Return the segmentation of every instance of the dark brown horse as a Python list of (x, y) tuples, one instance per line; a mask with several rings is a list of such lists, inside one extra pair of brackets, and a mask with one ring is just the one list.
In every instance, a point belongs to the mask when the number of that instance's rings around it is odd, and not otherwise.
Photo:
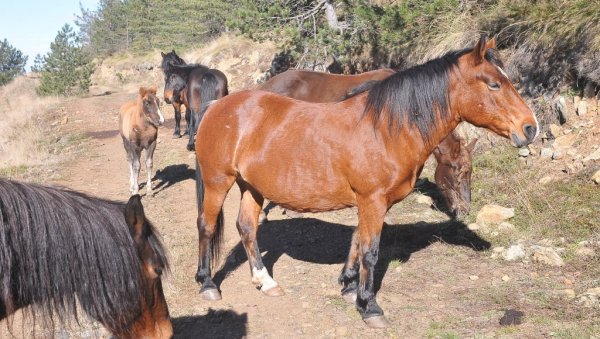
[(378, 258), (379, 244), (385, 214), (392, 205), (406, 197), (413, 189), (418, 172), (435, 147), (454, 130), (461, 121), (487, 128), (511, 140), (515, 146), (523, 146), (531, 142), (538, 134), (538, 123), (533, 113), (514, 88), (502, 70), (502, 64), (495, 49), (495, 40), (487, 41), (482, 37), (474, 48), (451, 52), (442, 57), (392, 75), (365, 92), (338, 103), (309, 103), (262, 91), (244, 91), (235, 93), (212, 103), (206, 112), (198, 130), (196, 151), (201, 179), (197, 181), (198, 201), (199, 260), (196, 279), (201, 285), (201, 296), (207, 299), (218, 299), (221, 295), (211, 277), (211, 261), (216, 261), (223, 230), (222, 203), (233, 184), (237, 183), (242, 194), (237, 224), (252, 272), (252, 279), (266, 295), (275, 296), (283, 294), (283, 290), (272, 278), (263, 264), (256, 240), (259, 213), (265, 198), (286, 208), (301, 212), (321, 212), (357, 206), (359, 223), (353, 235), (348, 257), (339, 279), (343, 294), (356, 294), (356, 306), (367, 325), (382, 328), (388, 324), (375, 297), (374, 270)]
[[(256, 89), (277, 93), (300, 100), (317, 103), (334, 102), (354, 96), (368, 90), (380, 81), (396, 73), (390, 69), (382, 69), (355, 75), (341, 75), (304, 70), (289, 70), (274, 77), (261, 85)], [(472, 159), (470, 152), (474, 146), (474, 142), (468, 149), (463, 144), (463, 140), (453, 132), (435, 148), (433, 153), (438, 164), (435, 174), (435, 180), (443, 195), (450, 215), (460, 217), (470, 211)], [(287, 216), (300, 216), (302, 214), (286, 211)], [(438, 147), (445, 151), (439, 151)]]
[[(228, 82), (226, 76), (220, 71), (216, 69), (212, 69), (200, 64), (188, 64), (173, 51), (166, 54), (160, 52), (163, 59), (161, 65), (165, 78), (165, 88), (167, 88), (167, 81), (171, 80), (173, 74), (177, 75), (186, 83), (185, 90), (186, 92), (185, 97), (189, 104), (185, 107), (190, 109), (190, 121), (188, 129), (189, 137), (189, 141), (187, 147), (190, 151), (194, 150), (195, 135), (199, 121), (200, 121), (207, 104), (228, 94)], [(179, 125), (179, 119), (176, 112), (176, 133)], [(173, 135), (177, 137), (179, 133)]]
[(175, 130), (173, 134), (173, 138), (181, 138), (181, 133), (180, 129), (181, 109), (182, 104), (185, 108), (185, 113), (186, 127), (184, 131), (184, 135), (189, 135), (190, 121), (191, 113), (186, 93), (187, 91), (187, 83), (182, 77), (176, 74), (171, 74), (165, 81), (164, 93), (163, 94), (164, 99), (167, 104), (172, 104), (175, 112)]
[(168, 309), (163, 293), (161, 278), (162, 273), (168, 266), (163, 247), (152, 226), (145, 216), (139, 195), (132, 196), (127, 204), (95, 198), (78, 192), (0, 179), (0, 321), (11, 317), (17, 310), (30, 306), (24, 312), (42, 323), (47, 328), (53, 328), (56, 320), (66, 324), (68, 314), (77, 317), (77, 312), (80, 308), (88, 315), (99, 322), (117, 338), (170, 338), (173, 332)]
[(158, 126), (164, 122), (164, 118), (160, 110), (160, 105), (159, 100), (156, 96), (156, 86), (148, 88), (140, 87), (137, 99), (124, 104), (120, 109), (119, 122), (119, 129), (126, 152), (130, 170), (130, 190), (133, 195), (139, 193), (138, 177), (140, 169), (140, 159), (142, 150), (146, 149), (146, 166), (147, 178), (146, 191), (148, 196), (152, 195), (153, 155), (155, 149), (158, 132)]

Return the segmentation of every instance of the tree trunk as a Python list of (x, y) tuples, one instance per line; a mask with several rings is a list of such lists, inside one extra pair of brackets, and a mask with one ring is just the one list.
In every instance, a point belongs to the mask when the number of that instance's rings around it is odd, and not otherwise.
[(333, 29), (340, 29), (338, 21), (336, 12), (335, 11), (335, 6), (333, 2), (333, 0), (326, 0), (325, 7), (325, 11), (326, 17), (328, 24), (329, 27)]

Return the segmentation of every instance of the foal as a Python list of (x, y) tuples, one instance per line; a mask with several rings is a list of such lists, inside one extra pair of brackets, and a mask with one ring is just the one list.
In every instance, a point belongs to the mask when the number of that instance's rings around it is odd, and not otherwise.
[(139, 193), (138, 177), (140, 169), (140, 159), (142, 150), (146, 148), (146, 160), (147, 182), (146, 189), (147, 195), (153, 195), (151, 183), (153, 163), (153, 155), (156, 145), (158, 127), (165, 121), (159, 107), (159, 100), (156, 95), (156, 85), (149, 88), (140, 87), (137, 100), (131, 101), (121, 106), (119, 118), (120, 134), (123, 140), (123, 144), (126, 151), (130, 170), (130, 192), (134, 195)]

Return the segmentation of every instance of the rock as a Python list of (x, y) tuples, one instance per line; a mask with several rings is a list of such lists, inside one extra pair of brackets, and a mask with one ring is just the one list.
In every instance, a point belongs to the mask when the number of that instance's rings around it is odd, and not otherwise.
[(469, 276), (469, 279), (475, 281), (473, 280), (477, 280), (480, 278), (476, 275), (473, 275)]
[(509, 310), (505, 310), (505, 312), (503, 316), (499, 321), (500, 325), (504, 326), (517, 325), (522, 324), (523, 320), (524, 314), (522, 311), (511, 309), (507, 309)]
[(567, 121), (569, 113), (565, 98), (562, 96), (560, 96), (556, 103), (556, 108), (558, 115), (559, 121), (563, 124)]
[(543, 185), (545, 185), (553, 181), (553, 178), (550, 176), (545, 176), (540, 179), (539, 180), (538, 182)]
[(563, 158), (563, 152), (560, 150), (555, 150), (552, 155), (552, 160), (561, 160), (559, 159)]
[(503, 222), (498, 225), (498, 230), (501, 231), (511, 231), (515, 229), (515, 226), (512, 224), (507, 222)]
[(511, 278), (507, 275), (503, 275), (501, 279), (502, 281), (506, 282), (510, 280)]
[(501, 246), (496, 246), (498, 247), (495, 247), (491, 250), (495, 253), (502, 253), (505, 249), (505, 248)]
[(585, 98), (581, 100), (580, 100), (577, 106), (577, 115), (579, 116), (583, 116), (587, 115), (587, 102)]
[(551, 158), (553, 154), (553, 150), (551, 148), (547, 147), (543, 148), (542, 148), (540, 152), (540, 156), (543, 158)]
[(576, 294), (574, 290), (572, 289), (563, 289), (561, 290), (557, 290), (556, 293), (559, 296), (563, 298), (570, 299), (571, 299), (575, 298)]
[(524, 147), (522, 148), (520, 148), (518, 152), (519, 156), (524, 157), (528, 157), (530, 153), (530, 150), (528, 148)]
[(594, 257), (595, 255), (595, 250), (591, 248), (587, 247), (580, 247), (575, 251), (575, 255), (579, 257), (583, 257), (585, 258), (590, 257)]
[(514, 208), (507, 208), (497, 205), (493, 204), (489, 204), (482, 207), (478, 213), (476, 219), (478, 224), (483, 224), (487, 223), (498, 224), (514, 216)]
[(550, 124), (549, 129), (550, 132), (553, 137), (556, 138), (560, 136), (561, 134), (561, 127), (555, 124)]
[(430, 197), (422, 194), (418, 194), (416, 198), (417, 203), (422, 204), (429, 206), (432, 206), (433, 204), (433, 199)]
[(68, 123), (69, 119), (69, 118), (70, 117), (66, 116), (61, 120), (61, 124), (64, 125)]
[(600, 306), (600, 287), (596, 287), (598, 288), (593, 288), (589, 289), (583, 294), (579, 296), (579, 298), (578, 303), (584, 307), (595, 308), (599, 308)]
[(573, 134), (569, 134), (558, 137), (553, 141), (552, 148), (555, 150), (565, 150), (571, 147), (577, 139), (578, 135), (577, 133), (571, 133)]
[(581, 101), (581, 97), (577, 96), (574, 96), (573, 99), (573, 103), (576, 110), (578, 106), (580, 101)]
[(592, 180), (597, 184), (600, 184), (600, 170), (596, 171), (592, 176)]
[(551, 247), (535, 246), (531, 246), (532, 254), (532, 260), (538, 262), (548, 265), (553, 266), (559, 266), (559, 267), (564, 265), (564, 261), (556, 251)]
[(515, 261), (525, 257), (525, 252), (522, 245), (518, 244), (519, 245), (513, 245), (509, 247), (507, 251), (503, 254), (504, 259), (508, 261)]
[(585, 158), (582, 160), (585, 162), (592, 160), (600, 160), (600, 148), (597, 149)]

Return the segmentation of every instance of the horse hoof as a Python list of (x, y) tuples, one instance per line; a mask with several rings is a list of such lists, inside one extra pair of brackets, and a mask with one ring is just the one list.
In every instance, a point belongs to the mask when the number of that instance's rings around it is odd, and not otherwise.
[(363, 318), (363, 321), (371, 328), (386, 328), (390, 326), (390, 324), (386, 318), (382, 315), (378, 316), (375, 316), (367, 318)]
[(181, 138), (181, 135), (177, 133), (175, 135), (174, 133), (172, 137), (173, 139), (177, 139)]
[(200, 294), (202, 298), (202, 299), (212, 301), (222, 300), (222, 297), (220, 293), (217, 289), (206, 289), (208, 290), (201, 291)]
[(356, 292), (347, 292), (349, 293), (342, 294), (342, 298), (347, 302), (351, 304), (356, 304), (357, 294)]
[(267, 296), (272, 297), (279, 297), (285, 295), (285, 293), (281, 287), (280, 286), (276, 286), (267, 290), (261, 290), (262, 293)]

